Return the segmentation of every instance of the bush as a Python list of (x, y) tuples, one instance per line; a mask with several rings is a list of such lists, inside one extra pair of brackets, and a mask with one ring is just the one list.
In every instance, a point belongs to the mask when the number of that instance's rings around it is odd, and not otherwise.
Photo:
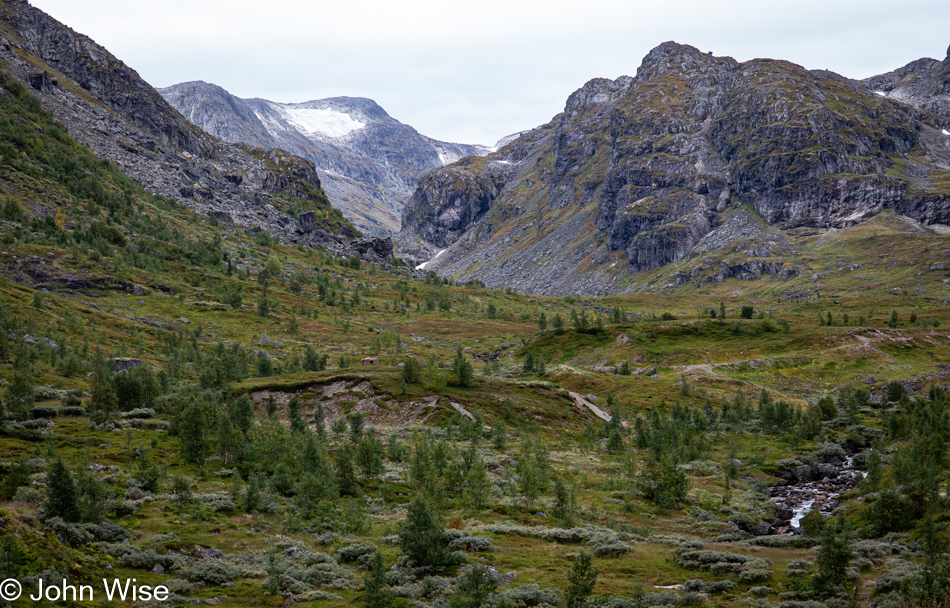
[(764, 582), (770, 579), (772, 574), (770, 571), (756, 570), (742, 570), (739, 577), (741, 583), (751, 584)]
[(60, 412), (60, 407), (56, 406), (35, 406), (30, 409), (30, 418), (34, 419), (43, 418), (53, 418), (58, 416)]
[(20, 486), (16, 491), (12, 499), (15, 502), (22, 502), (27, 503), (34, 507), (38, 507), (44, 503), (46, 499), (46, 495), (41, 489), (30, 486)]
[(336, 555), (337, 562), (349, 562), (356, 561), (365, 556), (373, 556), (378, 550), (374, 544), (367, 542), (360, 542), (348, 545), (337, 550)]
[(206, 560), (189, 569), (187, 575), (188, 580), (201, 583), (218, 586), (230, 581), (235, 577), (235, 573), (232, 567), (228, 564), (219, 560)]
[(471, 552), (489, 552), (493, 550), (492, 538), (485, 536), (463, 536), (458, 538), (453, 539), (449, 544), (449, 549)]
[(133, 545), (127, 545), (123, 543), (118, 545), (120, 547), (127, 547), (128, 551), (118, 557), (119, 564), (130, 568), (148, 570), (152, 569), (156, 565), (161, 565), (164, 569), (169, 569), (181, 563), (181, 558), (172, 555), (160, 554), (151, 549), (143, 550)]
[(139, 418), (144, 419), (153, 418), (156, 414), (155, 410), (151, 408), (136, 408), (129, 411), (121, 413), (121, 417), (126, 419), (135, 418)]
[(742, 569), (742, 565), (754, 559), (748, 556), (729, 552), (706, 550), (693, 550), (684, 552), (677, 556), (674, 561), (682, 567), (689, 569), (697, 569), (717, 571), (733, 571), (737, 572)]
[(232, 511), (237, 508), (231, 496), (227, 494), (197, 494), (192, 497), (215, 512)]
[(59, 414), (62, 416), (67, 416), (80, 417), (86, 415), (86, 411), (84, 407), (80, 406), (63, 406), (59, 408)]
[(99, 540), (112, 543), (119, 543), (132, 536), (126, 529), (119, 525), (104, 521), (96, 525), (91, 531), (94, 536)]
[(498, 599), (502, 602), (510, 603), (519, 608), (529, 608), (542, 605), (557, 606), (562, 603), (562, 595), (560, 591), (555, 589), (550, 590), (546, 589), (542, 589), (536, 584), (527, 584), (498, 594)]

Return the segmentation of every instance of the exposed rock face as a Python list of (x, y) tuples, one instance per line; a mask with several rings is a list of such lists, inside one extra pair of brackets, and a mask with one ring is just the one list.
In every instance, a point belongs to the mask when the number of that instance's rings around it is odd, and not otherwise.
[(294, 197), (300, 204), (324, 211), (320, 228), (345, 243), (344, 255), (359, 255), (352, 242), (359, 234), (329, 207), (313, 162), (283, 151), (226, 144), (192, 124), (165, 101), (159, 93), (104, 48), (24, 2), (4, 0), (0, 3), (0, 66), (31, 89), (48, 110), (67, 127), (71, 136), (114, 164), (153, 193), (180, 201), (194, 210), (244, 228), (261, 229), (288, 241), (301, 240), (296, 221), (281, 209), (287, 196)]
[(421, 135), (415, 129), (392, 118), (375, 101), (365, 98), (339, 97), (294, 104), (283, 104), (261, 99), (241, 99), (214, 85), (198, 81), (183, 83), (159, 90), (165, 99), (195, 124), (226, 141), (268, 148), (280, 148), (309, 159), (315, 163), (330, 198), (360, 229), (372, 234), (392, 234), (399, 230), (399, 215), (406, 200), (424, 173), (467, 156), (487, 153), (489, 149), (480, 146), (442, 142)]
[[(809, 71), (790, 62), (762, 59), (742, 63), (668, 41), (647, 54), (635, 78), (594, 79), (570, 96), (562, 114), (484, 158), (469, 159), (427, 174), (405, 207), (398, 248), (429, 270), (540, 293), (603, 293), (633, 288), (632, 275), (719, 248), (742, 250), (742, 259), (722, 260), (719, 271), (705, 281), (796, 272), (783, 266), (780, 230), (802, 227), (846, 227), (891, 208), (925, 223), (950, 223), (950, 211), (940, 170), (950, 168), (950, 138), (938, 131), (938, 121), (924, 110), (877, 95), (867, 85), (829, 72)], [(934, 83), (918, 97), (936, 96), (938, 61), (923, 64)], [(744, 209), (754, 210), (755, 220)]]

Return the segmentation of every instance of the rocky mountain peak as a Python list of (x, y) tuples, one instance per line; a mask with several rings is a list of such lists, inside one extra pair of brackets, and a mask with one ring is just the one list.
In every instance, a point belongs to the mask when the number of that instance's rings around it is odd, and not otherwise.
[(632, 83), (632, 78), (628, 76), (622, 76), (615, 80), (604, 78), (596, 78), (589, 81), (583, 86), (569, 96), (565, 106), (565, 113), (571, 113), (580, 111), (588, 105), (608, 102), (613, 100), (616, 96), (624, 91)]
[(637, 79), (642, 82), (672, 72), (677, 73), (688, 78), (700, 75), (734, 70), (738, 68), (739, 64), (736, 60), (730, 57), (716, 57), (710, 52), (704, 53), (693, 46), (667, 41), (654, 48), (646, 55), (637, 71)]
[(340, 96), (294, 103), (277, 102), (259, 98), (241, 99), (216, 86), (191, 81), (159, 90), (165, 99), (195, 124), (226, 141), (266, 148), (281, 148), (312, 161), (318, 170), (319, 178), (331, 201), (364, 233), (379, 235), (394, 234), (399, 228), (399, 213), (421, 176), (430, 170), (456, 161), (466, 156), (489, 152), (485, 147), (437, 141), (427, 137), (392, 117), (374, 100), (362, 97)]
[[(406, 205), (399, 250), (437, 273), (540, 293), (600, 293), (630, 288), (638, 274), (700, 256), (699, 243), (714, 231), (716, 243), (729, 243), (741, 232), (726, 222), (738, 208), (749, 210), (749, 226), (759, 221), (773, 231), (851, 227), (889, 208), (925, 224), (950, 222), (950, 199), (947, 195), (950, 137), (941, 133), (940, 116), (950, 116), (944, 64), (930, 59), (881, 77), (881, 88), (777, 59), (756, 59), (740, 63), (729, 57), (716, 57), (689, 46), (667, 41), (650, 51), (633, 79), (592, 79), (569, 97), (564, 113), (479, 162), (458, 163), (428, 173)], [(783, 270), (782, 260), (729, 261), (733, 270), (715, 276), (776, 274)], [(774, 246), (757, 242), (743, 244), (743, 251), (770, 252)]]

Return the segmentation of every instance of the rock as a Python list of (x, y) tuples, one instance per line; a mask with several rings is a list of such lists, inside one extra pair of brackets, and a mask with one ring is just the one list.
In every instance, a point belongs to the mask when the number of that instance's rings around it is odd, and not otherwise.
[(737, 468), (740, 469), (744, 468), (744, 465), (740, 460), (736, 459), (730, 459), (729, 458), (728, 463)]
[(164, 568), (161, 564), (157, 564), (153, 567), (152, 572), (157, 574), (162, 575), (166, 572)]
[(874, 384), (876, 382), (876, 378), (872, 375), (870, 375), (864, 379), (864, 383), (870, 385), (870, 384)]
[(800, 483), (802, 482), (811, 481), (813, 477), (813, 470), (811, 466), (807, 465), (802, 465), (790, 471), (793, 481)]
[(273, 341), (273, 345), (278, 348), (282, 348), (284, 347), (284, 343), (279, 341), (275, 341), (274, 343)]
[(203, 559), (219, 559), (224, 557), (224, 553), (220, 550), (215, 548), (199, 548), (198, 552)]
[(262, 333), (260, 338), (258, 341), (259, 344), (271, 344), (271, 340), (267, 334), (266, 333)]
[(188, 318), (184, 317), (180, 317), (178, 321), (184, 324), (190, 324), (190, 320)]
[(141, 365), (142, 361), (138, 359), (130, 358), (118, 358), (113, 360), (114, 371), (119, 372), (127, 370), (132, 369)]
[(813, 474), (813, 478), (818, 479), (835, 479), (838, 475), (838, 470), (834, 465), (826, 463), (819, 463), (814, 466)]
[(759, 521), (753, 533), (758, 536), (763, 536), (771, 534), (772, 530), (772, 525), (765, 521)]
[(294, 546), (283, 551), (283, 556), (286, 557), (291, 558), (295, 556), (299, 553), (300, 549)]

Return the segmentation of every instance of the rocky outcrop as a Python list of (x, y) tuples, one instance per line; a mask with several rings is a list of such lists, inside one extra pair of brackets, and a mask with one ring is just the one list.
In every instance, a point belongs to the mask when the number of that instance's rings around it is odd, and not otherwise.
[[(725, 253), (738, 246), (743, 252), (698, 277), (682, 274), (676, 281), (742, 279), (785, 273), (784, 246), (773, 232), (800, 227), (848, 227), (890, 208), (925, 223), (950, 223), (946, 173), (938, 171), (950, 167), (950, 137), (942, 134), (928, 104), (909, 105), (874, 92), (868, 85), (825, 71), (810, 71), (785, 61), (758, 59), (742, 63), (728, 57), (716, 57), (689, 46), (667, 42), (648, 53), (634, 78), (594, 79), (570, 96), (561, 115), (484, 158), (448, 166), (427, 174), (403, 212), (403, 230), (396, 242), (420, 256), (439, 254), (425, 269), (483, 281), (491, 287), (516, 284), (530, 291), (555, 294), (573, 291), (557, 276), (568, 277), (596, 294), (633, 288), (634, 275), (697, 255), (698, 247), (708, 254), (714, 241)], [(748, 226), (730, 223), (740, 209), (751, 209), (772, 231), (758, 230), (749, 240), (741, 236)], [(920, 98), (942, 95), (937, 81), (944, 62), (924, 62), (914, 69), (928, 73), (932, 86), (919, 94)], [(905, 77), (892, 76), (887, 87), (911, 86)]]
[(879, 95), (919, 108), (934, 117), (942, 128), (950, 128), (950, 46), (946, 57), (943, 61), (927, 58), (919, 59), (891, 72), (866, 79), (861, 81), (867, 88)]
[(215, 85), (199, 81), (183, 83), (158, 90), (165, 99), (195, 124), (225, 141), (269, 148), (281, 148), (315, 162), (332, 202), (344, 212), (360, 229), (372, 234), (392, 234), (399, 229), (399, 214), (422, 174), (467, 156), (488, 153), (488, 147), (444, 142), (423, 136), (410, 126), (393, 119), (373, 100), (364, 98), (338, 97), (293, 104), (278, 103), (262, 99), (240, 99)]

